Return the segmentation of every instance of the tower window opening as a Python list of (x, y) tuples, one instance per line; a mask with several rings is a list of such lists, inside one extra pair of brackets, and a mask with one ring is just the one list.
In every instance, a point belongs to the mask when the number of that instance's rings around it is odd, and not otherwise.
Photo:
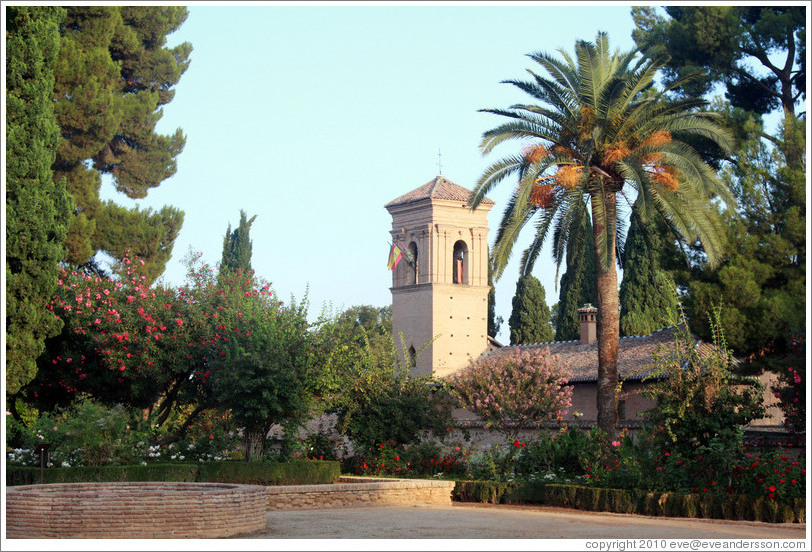
[(410, 285), (419, 283), (418, 278), (418, 265), (419, 267), (418, 248), (415, 241), (409, 243), (408, 249), (412, 263), (406, 263), (407, 274), (406, 285)]
[(459, 240), (454, 245), (452, 259), (452, 282), (455, 284), (467, 284), (468, 266), (468, 250), (467, 245), (463, 240)]

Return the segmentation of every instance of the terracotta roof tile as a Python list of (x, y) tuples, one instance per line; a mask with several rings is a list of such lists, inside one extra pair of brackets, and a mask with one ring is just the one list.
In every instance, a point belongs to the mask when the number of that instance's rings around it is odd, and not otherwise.
[[(618, 360), (618, 375), (621, 380), (638, 380), (654, 375), (657, 369), (652, 360), (653, 355), (658, 349), (672, 346), (675, 342), (675, 327), (671, 326), (644, 336), (623, 337), (619, 339)], [(597, 341), (590, 344), (582, 344), (579, 340), (508, 346), (490, 353), (498, 355), (502, 351), (507, 351), (516, 347), (520, 349), (540, 349), (549, 348), (550, 353), (558, 355), (567, 365), (572, 375), (569, 382), (597, 382), (598, 360)], [(705, 349), (712, 346), (701, 342), (695, 342), (701, 353), (707, 353)]]
[[(452, 182), (439, 174), (435, 179), (391, 201), (385, 205), (386, 208), (398, 205), (410, 203), (426, 199), (456, 200), (455, 201), (467, 202), (470, 195), (471, 191)], [(486, 197), (481, 202), (482, 205), (494, 205), (493, 201)]]

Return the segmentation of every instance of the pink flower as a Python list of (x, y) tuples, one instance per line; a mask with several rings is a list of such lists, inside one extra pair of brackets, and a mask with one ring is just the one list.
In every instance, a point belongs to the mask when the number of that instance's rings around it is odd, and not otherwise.
[(611, 444), (614, 447), (618, 447), (622, 444), (618, 441), (612, 441)]
[(182, 320), (178, 318), (177, 320), (176, 318), (176, 321), (178, 326), (182, 326), (183, 324)]

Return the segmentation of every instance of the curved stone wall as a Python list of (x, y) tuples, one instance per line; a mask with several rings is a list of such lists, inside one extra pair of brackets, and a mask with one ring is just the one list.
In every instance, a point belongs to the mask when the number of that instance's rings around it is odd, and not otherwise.
[(6, 487), (6, 538), (123, 538), (218, 538), (249, 534), (266, 529), (266, 490), (260, 486), (207, 483), (152, 482), (125, 482), (121, 483), (80, 483), (54, 484)]

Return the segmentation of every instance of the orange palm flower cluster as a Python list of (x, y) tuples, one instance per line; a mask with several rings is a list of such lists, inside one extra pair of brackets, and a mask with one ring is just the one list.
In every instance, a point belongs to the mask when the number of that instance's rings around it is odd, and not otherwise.
[(532, 164), (536, 163), (549, 154), (549, 150), (542, 144), (535, 145), (529, 146), (521, 150), (528, 164)]
[(555, 197), (554, 186), (545, 182), (545, 181), (551, 177), (544, 177), (536, 180), (531, 191), (530, 199), (531, 203), (537, 207), (546, 208), (553, 204)]
[(556, 181), (564, 188), (569, 190), (575, 188), (581, 177), (582, 167), (570, 165), (561, 165), (559, 168), (555, 176)]
[(653, 133), (641, 143), (641, 147), (655, 147), (663, 145), (671, 141), (672, 137), (671, 132), (662, 130), (664, 131), (658, 131)]
[(668, 191), (673, 192), (677, 190), (679, 186), (679, 183), (677, 175), (677, 171), (674, 167), (658, 165), (649, 171), (652, 179), (665, 189)]
[(603, 163), (612, 165), (625, 157), (631, 153), (631, 150), (624, 141), (619, 141), (621, 142), (612, 143), (604, 153), (602, 159)]

